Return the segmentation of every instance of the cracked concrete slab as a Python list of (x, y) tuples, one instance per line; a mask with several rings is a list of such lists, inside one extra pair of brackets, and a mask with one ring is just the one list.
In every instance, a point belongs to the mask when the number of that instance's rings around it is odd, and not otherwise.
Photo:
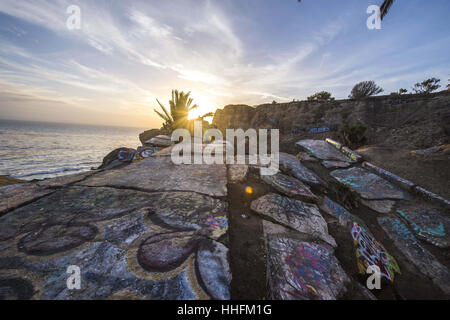
[(336, 246), (336, 242), (332, 236), (328, 233), (328, 227), (326, 222), (320, 213), (317, 205), (305, 203), (301, 201), (281, 196), (277, 194), (267, 194), (251, 202), (251, 209), (260, 214), (268, 217), (287, 227), (291, 228), (300, 232), (308, 235), (312, 238), (320, 239), (333, 246)]
[(330, 246), (309, 242), (305, 242), (282, 236), (270, 235), (266, 235), (266, 241), (268, 256), (267, 271), (269, 298), (277, 300), (334, 300), (343, 295), (346, 291), (345, 285), (351, 281), (334, 255), (334, 249)]
[(323, 140), (302, 140), (295, 143), (300, 147), (305, 149), (311, 153), (315, 157), (321, 160), (330, 160), (337, 161), (352, 162), (356, 162), (342, 153), (334, 147), (327, 142)]
[(389, 217), (378, 217), (378, 223), (392, 240), (397, 248), (407, 257), (409, 261), (415, 265), (425, 275), (431, 278), (435, 285), (439, 287), (445, 294), (450, 295), (450, 271), (443, 265), (426, 249), (422, 246), (413, 234), (400, 219)]
[(177, 165), (172, 162), (170, 157), (151, 157), (132, 164), (119, 170), (113, 170), (96, 174), (82, 182), (78, 185), (91, 186), (109, 186), (121, 188), (135, 188), (150, 191), (191, 191), (201, 193), (212, 196), (225, 197), (227, 194), (226, 183), (227, 185), (227, 174), (226, 165), (213, 164), (209, 165), (203, 164)]
[(376, 200), (399, 199), (408, 199), (407, 195), (403, 190), (380, 177), (361, 168), (355, 167), (344, 170), (336, 170), (331, 172), (330, 175), (341, 183), (345, 184), (363, 198), (367, 200)]
[(3, 213), (40, 198), (55, 191), (46, 187), (38, 185), (34, 183), (26, 183), (24, 184), (18, 184), (0, 187), (0, 215)]
[[(0, 297), (5, 298), (17, 297), (43, 299), (113, 299), (117, 298), (162, 299), (229, 299), (231, 275), (228, 262), (228, 248), (216, 240), (226, 235), (228, 228), (227, 213), (227, 202), (194, 192), (145, 192), (123, 189), (73, 186), (61, 190), (8, 213), (0, 219)], [(69, 265), (79, 266), (81, 274), (81, 290), (68, 290), (66, 282)]]
[(410, 226), (416, 236), (432, 244), (441, 248), (448, 248), (450, 245), (450, 238), (449, 234), (450, 226), (450, 218), (443, 212), (435, 208), (410, 206), (408, 207), (403, 207), (397, 210), (397, 212)]
[(317, 185), (322, 184), (321, 179), (312, 171), (304, 166), (301, 162), (296, 156), (290, 154), (279, 152), (279, 164), (281, 171), (282, 171), (310, 185)]
[(260, 175), (262, 180), (276, 190), (288, 196), (310, 202), (317, 202), (318, 198), (311, 192), (310, 188), (297, 179), (280, 173), (270, 176), (268, 175)]

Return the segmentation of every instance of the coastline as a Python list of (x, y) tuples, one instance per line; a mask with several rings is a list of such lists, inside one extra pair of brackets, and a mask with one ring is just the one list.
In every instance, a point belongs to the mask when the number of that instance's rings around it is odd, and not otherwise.
[(0, 187), (6, 186), (9, 185), (24, 183), (28, 182), (27, 181), (14, 178), (7, 176), (0, 176)]

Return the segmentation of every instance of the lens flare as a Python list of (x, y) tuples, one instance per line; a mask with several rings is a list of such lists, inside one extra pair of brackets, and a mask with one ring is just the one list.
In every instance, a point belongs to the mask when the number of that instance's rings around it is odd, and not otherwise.
[(249, 186), (248, 185), (245, 189), (245, 192), (248, 194), (252, 194), (253, 193), (253, 189)]

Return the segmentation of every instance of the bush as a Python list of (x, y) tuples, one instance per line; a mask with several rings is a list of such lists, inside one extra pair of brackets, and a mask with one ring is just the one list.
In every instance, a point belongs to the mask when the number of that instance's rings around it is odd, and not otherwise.
[(428, 94), (436, 90), (441, 87), (438, 83), (442, 80), (435, 78), (430, 78), (420, 83), (416, 83), (414, 87), (412, 88), (415, 93), (418, 94)]
[(402, 88), (397, 92), (392, 92), (390, 95), (390, 96), (395, 97), (399, 97), (404, 94), (407, 93), (408, 90), (403, 88)]
[(332, 101), (336, 99), (334, 98), (333, 98), (331, 93), (324, 91), (316, 93), (315, 94), (307, 98), (308, 101)]
[(359, 99), (368, 97), (373, 95), (378, 94), (384, 91), (381, 87), (377, 86), (374, 81), (364, 81), (355, 85), (352, 90), (350, 95), (349, 96), (350, 99)]
[(350, 147), (353, 148), (361, 146), (366, 140), (365, 133), (367, 129), (368, 128), (364, 125), (360, 125), (350, 126), (346, 124), (340, 130), (343, 142)]

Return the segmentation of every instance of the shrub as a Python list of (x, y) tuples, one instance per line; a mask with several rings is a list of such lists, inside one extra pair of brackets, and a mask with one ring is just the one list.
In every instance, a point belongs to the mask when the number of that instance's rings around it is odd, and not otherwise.
[(412, 88), (415, 93), (420, 94), (428, 94), (436, 90), (441, 87), (438, 83), (442, 80), (435, 78), (430, 78), (420, 83), (416, 83), (414, 87)]
[(334, 98), (333, 98), (331, 93), (324, 91), (323, 91), (316, 93), (306, 99), (309, 101), (332, 101), (336, 99)]
[(354, 99), (359, 99), (368, 97), (373, 95), (378, 94), (384, 91), (381, 87), (377, 86), (374, 81), (364, 81), (355, 85), (352, 90), (350, 96), (349, 94), (349, 98)]
[(407, 91), (409, 90), (402, 88), (397, 92), (393, 92), (389, 95), (393, 97), (398, 97), (406, 93), (407, 93)]
[(367, 129), (368, 128), (364, 125), (358, 125), (350, 126), (346, 123), (340, 130), (343, 142), (352, 148), (361, 146), (366, 140), (365, 133)]

